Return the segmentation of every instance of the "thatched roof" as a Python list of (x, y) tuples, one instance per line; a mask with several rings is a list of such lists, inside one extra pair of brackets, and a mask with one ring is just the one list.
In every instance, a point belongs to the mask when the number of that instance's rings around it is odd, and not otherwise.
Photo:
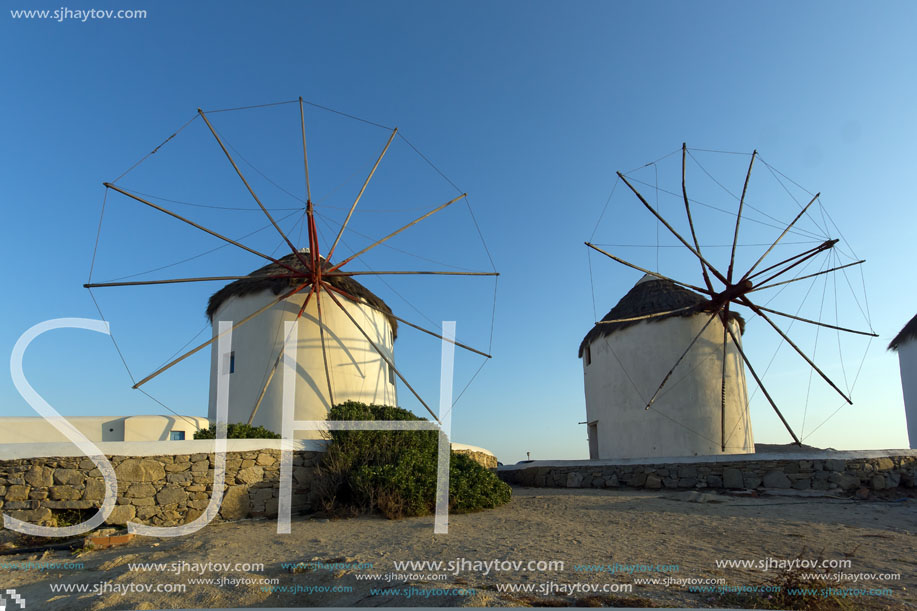
[(917, 315), (915, 315), (901, 330), (889, 344), (888, 349), (895, 351), (899, 348), (900, 345), (912, 340), (917, 339)]
[[(279, 274), (287, 274), (289, 270), (275, 263), (271, 263), (250, 273), (248, 278), (231, 282), (212, 295), (209, 300), (206, 312), (207, 317), (212, 321), (215, 313), (225, 301), (231, 297), (239, 297), (269, 289), (274, 295), (278, 295), (297, 284), (298, 279), (276, 278), (264, 277)], [(397, 322), (392, 316), (392, 311), (384, 301), (350, 276), (329, 276), (322, 279), (328, 283), (384, 312), (392, 329), (393, 339), (397, 337)], [(278, 260), (297, 271), (309, 269), (292, 253)], [(324, 269), (332, 266), (323, 260)], [(308, 252), (307, 248), (302, 251)]]
[[(584, 338), (579, 347), (578, 355), (581, 359), (586, 345), (597, 339), (637, 324), (648, 324), (679, 316), (691, 316), (704, 310), (708, 301), (704, 296), (679, 286), (668, 280), (660, 279), (645, 275), (601, 320), (614, 320), (637, 317), (686, 307), (695, 306), (695, 308), (676, 313), (643, 320), (621, 322), (609, 324), (596, 324)], [(738, 312), (730, 311), (729, 318), (739, 322), (741, 332), (744, 332), (744, 320)]]

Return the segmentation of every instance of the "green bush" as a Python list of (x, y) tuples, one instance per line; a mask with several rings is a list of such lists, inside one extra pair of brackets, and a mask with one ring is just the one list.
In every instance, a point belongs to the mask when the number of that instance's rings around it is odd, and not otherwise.
[[(435, 501), (438, 447), (437, 431), (330, 431), (331, 442), (319, 468), (319, 493), (326, 511), (335, 515), (350, 515), (378, 511), (390, 518), (433, 514)], [(450, 463), (450, 512), (466, 512), (495, 507), (510, 501), (511, 489), (494, 474), (467, 456), (452, 452)], [(328, 416), (329, 420), (367, 421), (372, 420), (422, 420), (406, 410), (392, 406), (370, 405), (351, 401), (333, 407)]]
[[(227, 424), (227, 438), (232, 439), (248, 439), (252, 438), (279, 439), (281, 435), (273, 432), (261, 426), (254, 427), (250, 425), (241, 423)], [(195, 432), (194, 439), (215, 439), (216, 435), (216, 425), (210, 425), (209, 429), (202, 429)]]

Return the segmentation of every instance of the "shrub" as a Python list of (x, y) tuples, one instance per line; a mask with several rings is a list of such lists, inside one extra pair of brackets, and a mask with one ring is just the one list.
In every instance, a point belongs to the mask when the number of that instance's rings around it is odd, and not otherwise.
[[(438, 449), (438, 431), (331, 431), (329, 435), (331, 442), (319, 468), (318, 490), (326, 511), (335, 515), (365, 513), (378, 511), (389, 518), (433, 514), (435, 501)], [(452, 452), (450, 463), (450, 499), (449, 508), (451, 512), (466, 512), (495, 507), (510, 501), (511, 489), (494, 474), (468, 457)], [(403, 409), (389, 406), (371, 405), (351, 401), (333, 407), (328, 416), (328, 420), (403, 420), (418, 421), (422, 419)]]
[[(227, 438), (232, 439), (246, 439), (255, 438), (278, 439), (282, 436), (261, 426), (254, 427), (247, 424), (239, 423), (227, 424)], [(195, 432), (194, 439), (215, 439), (216, 435), (216, 425), (210, 425), (209, 429), (202, 429)]]

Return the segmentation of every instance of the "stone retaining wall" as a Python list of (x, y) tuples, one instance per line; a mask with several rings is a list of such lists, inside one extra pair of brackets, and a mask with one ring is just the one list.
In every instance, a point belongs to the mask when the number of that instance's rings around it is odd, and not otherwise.
[(744, 455), (742, 460), (730, 460), (722, 456), (710, 461), (689, 462), (685, 459), (641, 465), (629, 460), (617, 465), (608, 461), (569, 461), (543, 462), (502, 467), (496, 473), (509, 484), (535, 487), (606, 488), (624, 487), (658, 489), (662, 488), (677, 489), (750, 489), (765, 488), (778, 489), (851, 491), (864, 487), (874, 490), (882, 490), (900, 487), (914, 488), (917, 477), (917, 452), (904, 451), (900, 454), (866, 457), (858, 453), (836, 452), (832, 458), (817, 456), (808, 458)]
[[(213, 493), (214, 455), (205, 453), (160, 456), (108, 456), (118, 478), (117, 505), (106, 522), (110, 524), (124, 524), (129, 521), (158, 526), (173, 526), (189, 522), (203, 513)], [(39, 457), (0, 461), (0, 511), (21, 520), (37, 524), (57, 525), (58, 517), (67, 510), (90, 510), (99, 507), (104, 496), (104, 481), (94, 463), (86, 457)], [(224, 494), (218, 519), (230, 520), (262, 516), (272, 517), (277, 515), (279, 487), (279, 449), (258, 449), (249, 451), (227, 452)], [(292, 507), (294, 514), (315, 510), (314, 469), (321, 452), (300, 450), (293, 453)]]

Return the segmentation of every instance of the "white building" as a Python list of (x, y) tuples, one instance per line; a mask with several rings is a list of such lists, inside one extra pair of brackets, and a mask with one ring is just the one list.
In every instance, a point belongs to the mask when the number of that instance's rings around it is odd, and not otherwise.
[(888, 349), (898, 352), (899, 362), (906, 416), (907, 428), (910, 449), (917, 449), (917, 315), (915, 315), (904, 327), (892, 341)]
[[(721, 408), (723, 370), (723, 327), (719, 318), (711, 323), (675, 370), (649, 411), (646, 405), (679, 357), (711, 317), (708, 312), (688, 310), (667, 316), (597, 325), (584, 337), (578, 353), (583, 360), (589, 450), (591, 459), (662, 457), (754, 453), (754, 448), (742, 358), (730, 338), (726, 356), (726, 395), (725, 412)], [(703, 304), (706, 298), (665, 280), (646, 274), (603, 319), (608, 321), (632, 318)], [(729, 323), (736, 337), (741, 338), (744, 322), (738, 314), (730, 312)]]
[[(187, 416), (136, 415), (132, 416), (98, 416), (66, 417), (67, 421), (92, 442), (154, 441), (183, 440), (192, 440), (196, 431), (210, 427), (207, 418)], [(68, 438), (57, 429), (47, 420), (41, 417), (7, 417), (2, 419), (0, 430), (0, 444), (36, 444), (69, 442)]]
[[(324, 290), (320, 293), (325, 341), (334, 405), (351, 400), (372, 404), (397, 405), (395, 373)], [(247, 423), (284, 346), (284, 322), (295, 320), (308, 293), (307, 288), (233, 330), (230, 362), (229, 423)], [(324, 420), (332, 404), (328, 391), (319, 328), (317, 301), (314, 295), (299, 321), (297, 344), (298, 375), (296, 384), (294, 420)], [(207, 310), (216, 336), (219, 321), (239, 321), (271, 302), (292, 286), (286, 278), (266, 278), (267, 275), (289, 273), (284, 268), (273, 263), (251, 273), (249, 278), (232, 282), (211, 297)], [(397, 322), (384, 302), (352, 278), (344, 276), (330, 276), (326, 281), (361, 301), (356, 303), (339, 295), (334, 295), (393, 363), (393, 346), (397, 333)], [(267, 386), (252, 423), (278, 433), (282, 433), (282, 398), (283, 378), (281, 365)], [(210, 421), (216, 420), (217, 342), (212, 347), (209, 414)], [(300, 261), (292, 254), (279, 260), (290, 267), (302, 269)], [(298, 431), (296, 438), (318, 438), (319, 432)]]

